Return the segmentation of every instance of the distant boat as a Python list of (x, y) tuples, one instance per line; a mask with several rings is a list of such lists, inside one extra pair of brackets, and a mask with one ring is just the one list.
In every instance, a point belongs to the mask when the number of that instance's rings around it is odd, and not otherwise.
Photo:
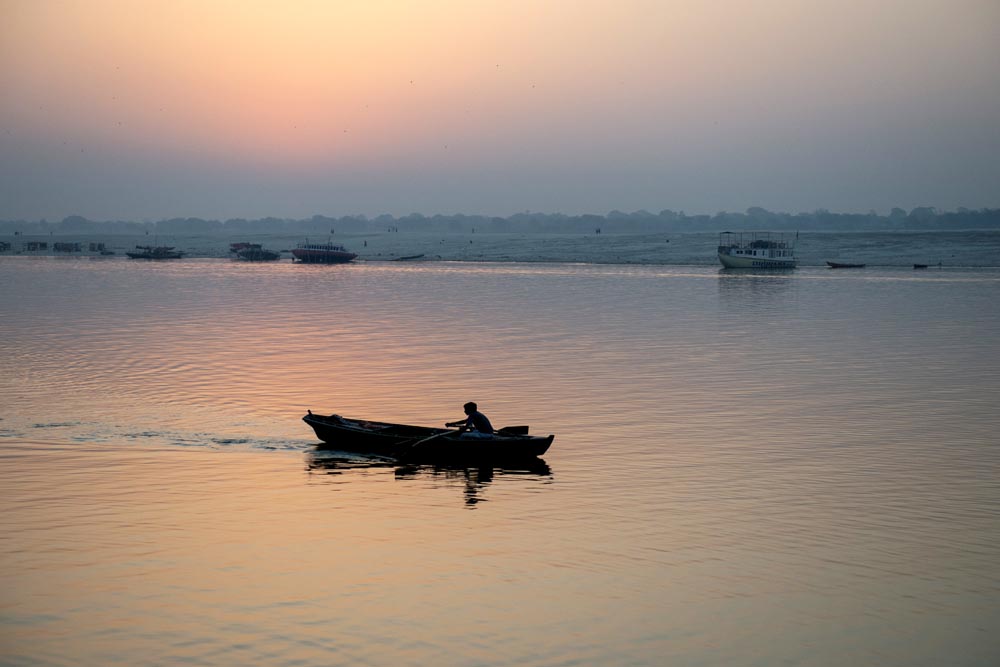
[(174, 247), (158, 246), (143, 246), (137, 245), (135, 251), (125, 253), (129, 258), (134, 259), (162, 260), (169, 259), (178, 259), (183, 257), (184, 253), (181, 251), (176, 251)]
[(417, 254), (419, 255), (404, 256), (396, 258), (392, 261), (405, 261), (419, 259), (424, 257), (424, 254)]
[(725, 268), (792, 269), (796, 267), (796, 260), (794, 254), (794, 247), (797, 234), (768, 232), (722, 232), (719, 239), (718, 258)]
[(927, 269), (929, 265), (925, 264), (914, 264), (913, 267), (915, 269)]
[(280, 253), (272, 250), (264, 249), (261, 244), (243, 243), (231, 244), (231, 251), (235, 253), (237, 259), (245, 261), (275, 261), (280, 259)]
[(867, 265), (863, 264), (849, 263), (839, 263), (828, 261), (826, 262), (831, 269), (856, 268), (863, 268)]
[(318, 244), (312, 244), (307, 242), (300, 245), (292, 251), (294, 258), (303, 263), (321, 263), (325, 264), (350, 262), (357, 257), (356, 253), (350, 252), (342, 245), (330, 243)]

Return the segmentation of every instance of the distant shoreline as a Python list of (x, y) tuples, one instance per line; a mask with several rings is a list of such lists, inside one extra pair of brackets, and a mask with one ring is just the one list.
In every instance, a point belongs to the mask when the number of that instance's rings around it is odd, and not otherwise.
[(381, 215), (374, 217), (363, 215), (331, 216), (317, 215), (303, 219), (268, 217), (253, 219), (235, 218), (219, 220), (194, 217), (139, 221), (130, 220), (96, 221), (74, 214), (54, 223), (46, 220), (0, 220), (0, 235), (96, 234), (115, 235), (239, 235), (256, 234), (325, 235), (332, 233), (511, 233), (610, 234), (715, 233), (723, 231), (759, 230), (815, 232), (842, 232), (1000, 230), (1000, 208), (941, 210), (923, 205), (907, 211), (897, 207), (884, 216), (872, 210), (866, 213), (837, 213), (823, 209), (798, 213), (776, 212), (754, 206), (743, 212), (720, 212), (713, 215), (688, 213), (666, 209), (655, 213), (644, 210), (629, 212), (615, 210), (603, 215), (595, 214), (568, 215), (559, 213), (523, 212), (504, 217), (483, 215), (414, 213), (404, 216)]
[[(718, 236), (715, 232), (638, 234), (620, 233), (494, 233), (388, 232), (384, 231), (309, 235), (311, 242), (333, 240), (358, 254), (358, 261), (385, 262), (406, 259), (404, 263), (447, 262), (535, 263), (615, 265), (710, 266), (718, 264), (716, 250)], [(920, 231), (839, 232), (801, 232), (795, 252), (801, 266), (826, 266), (827, 261), (866, 264), (870, 267), (906, 267), (918, 264), (984, 268), (1000, 266), (1000, 230)], [(39, 235), (0, 235), (0, 257), (28, 257), (121, 259), (138, 245), (171, 246), (184, 253), (184, 259), (162, 261), (174, 262), (192, 259), (231, 259), (230, 243), (241, 242), (259, 243), (266, 249), (281, 252), (280, 262), (291, 262), (291, 250), (308, 238), (299, 234), (117, 235), (54, 234)], [(53, 246), (59, 242), (79, 249), (60, 253)], [(45, 249), (25, 250), (32, 243), (46, 243)], [(99, 243), (111, 255), (101, 256)]]

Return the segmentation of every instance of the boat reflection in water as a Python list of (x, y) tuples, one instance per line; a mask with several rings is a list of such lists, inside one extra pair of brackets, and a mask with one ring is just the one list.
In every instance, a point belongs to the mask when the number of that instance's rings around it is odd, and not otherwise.
[(796, 285), (794, 273), (765, 270), (719, 268), (718, 273), (718, 284), (720, 297), (727, 299), (731, 298), (737, 301), (746, 301), (758, 297), (776, 297), (785, 293)]
[(537, 478), (544, 483), (551, 483), (553, 475), (550, 466), (541, 458), (515, 463), (486, 465), (436, 464), (401, 464), (396, 461), (377, 457), (367, 458), (348, 453), (317, 449), (306, 454), (307, 469), (310, 474), (343, 475), (360, 469), (393, 468), (396, 479), (400, 481), (429, 480), (436, 482), (459, 483), (463, 485), (464, 504), (474, 506), (485, 499), (483, 494), (494, 482), (505, 477)]

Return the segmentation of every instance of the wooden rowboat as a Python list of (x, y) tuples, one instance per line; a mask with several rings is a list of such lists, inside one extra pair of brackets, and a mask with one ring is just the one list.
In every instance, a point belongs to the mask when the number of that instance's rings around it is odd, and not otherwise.
[(555, 435), (539, 436), (527, 435), (527, 426), (507, 427), (499, 430), (494, 434), (463, 433), (459, 430), (397, 424), (345, 418), (338, 415), (323, 416), (310, 412), (302, 420), (311, 426), (322, 443), (318, 448), (375, 455), (410, 461), (430, 462), (477, 461), (500, 462), (530, 459), (543, 455), (552, 443)]

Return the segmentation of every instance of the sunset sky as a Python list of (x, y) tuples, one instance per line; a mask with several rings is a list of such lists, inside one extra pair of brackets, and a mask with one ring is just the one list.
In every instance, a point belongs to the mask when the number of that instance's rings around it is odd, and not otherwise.
[(505, 215), (524, 210), (572, 213), (671, 209), (703, 214), (759, 206), (775, 210), (887, 211), (892, 206), (1000, 207), (1000, 4), (995, 0), (466, 0), (250, 1), (0, 0), (0, 219), (58, 219), (74, 213), (94, 219), (210, 218), (365, 214), (470, 213)]

